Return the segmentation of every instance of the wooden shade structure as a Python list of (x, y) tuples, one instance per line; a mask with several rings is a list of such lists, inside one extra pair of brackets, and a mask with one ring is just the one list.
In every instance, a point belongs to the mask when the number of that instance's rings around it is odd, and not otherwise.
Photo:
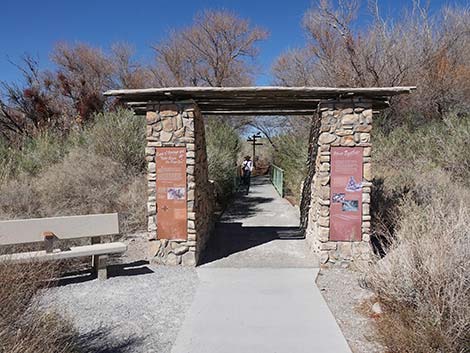
[(359, 101), (370, 102), (375, 108), (380, 109), (388, 106), (390, 97), (397, 95), (411, 92), (415, 87), (381, 87), (357, 88), (307, 87), (252, 86), (254, 87), (183, 87), (111, 90), (104, 93), (105, 96), (113, 96), (133, 109), (138, 114), (145, 113), (149, 104), (157, 104), (164, 101), (176, 102), (181, 101), (194, 101), (199, 107), (202, 114), (209, 115), (306, 115), (313, 114), (321, 101), (339, 101), (353, 98)]

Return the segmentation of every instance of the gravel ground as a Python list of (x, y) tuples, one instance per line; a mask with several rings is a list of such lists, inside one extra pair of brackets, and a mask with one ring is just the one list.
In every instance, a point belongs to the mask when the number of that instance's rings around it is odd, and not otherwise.
[(360, 312), (359, 307), (364, 301), (372, 297), (372, 293), (368, 290), (364, 289), (359, 286), (359, 282), (361, 277), (361, 273), (346, 269), (322, 269), (317, 279), (317, 284), (321, 291), (329, 307), (336, 319), (351, 348), (354, 353), (381, 353), (385, 351), (379, 344), (373, 341), (373, 329), (371, 319)]
[[(111, 259), (114, 264), (109, 270), (110, 278), (105, 281), (91, 280), (85, 277), (74, 277), (64, 280), (62, 285), (45, 290), (39, 299), (39, 303), (46, 308), (53, 308), (71, 320), (88, 346), (86, 351), (90, 353), (153, 353), (169, 353), (193, 299), (198, 283), (198, 277), (195, 268), (159, 266), (148, 264), (146, 232), (126, 237), (129, 249), (124, 256)], [(373, 332), (370, 319), (359, 312), (358, 308), (364, 300), (371, 298), (371, 292), (359, 287), (360, 273), (346, 269), (322, 269), (316, 282), (354, 353), (381, 353), (385, 350), (372, 340)]]
[(40, 301), (42, 306), (55, 308), (59, 312), (70, 318), (89, 345), (89, 352), (122, 352), (169, 353), (185, 315), (192, 301), (196, 288), (198, 280), (195, 269), (190, 268), (150, 266), (145, 264), (128, 271), (121, 271), (122, 275), (112, 277), (105, 281), (93, 280), (51, 288), (43, 292)]

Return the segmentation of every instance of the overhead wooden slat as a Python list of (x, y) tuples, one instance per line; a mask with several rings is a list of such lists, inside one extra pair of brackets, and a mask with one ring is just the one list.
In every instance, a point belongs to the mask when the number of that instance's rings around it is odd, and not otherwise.
[(203, 114), (249, 114), (253, 115), (302, 114), (315, 112), (320, 101), (354, 98), (369, 102), (377, 109), (387, 107), (390, 96), (412, 92), (416, 87), (380, 87), (358, 88), (312, 87), (284, 87), (260, 86), (258, 87), (184, 87), (112, 90), (103, 93), (107, 96), (113, 96), (129, 106), (139, 113), (146, 112), (147, 105), (167, 101), (182, 101), (191, 100), (198, 104)]

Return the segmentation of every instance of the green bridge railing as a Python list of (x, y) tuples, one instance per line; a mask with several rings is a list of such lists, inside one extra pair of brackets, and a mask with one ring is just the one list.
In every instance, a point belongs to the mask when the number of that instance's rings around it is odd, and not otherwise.
[(284, 176), (284, 170), (280, 168), (275, 165), (271, 165), (271, 181), (274, 187), (277, 191), (282, 198), (283, 196)]

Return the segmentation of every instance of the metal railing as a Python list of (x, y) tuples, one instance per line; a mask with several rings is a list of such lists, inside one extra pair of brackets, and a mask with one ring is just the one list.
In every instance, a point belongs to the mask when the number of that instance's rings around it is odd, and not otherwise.
[(274, 187), (282, 198), (283, 196), (284, 176), (284, 170), (280, 168), (273, 164), (272, 166), (271, 164), (271, 181)]

